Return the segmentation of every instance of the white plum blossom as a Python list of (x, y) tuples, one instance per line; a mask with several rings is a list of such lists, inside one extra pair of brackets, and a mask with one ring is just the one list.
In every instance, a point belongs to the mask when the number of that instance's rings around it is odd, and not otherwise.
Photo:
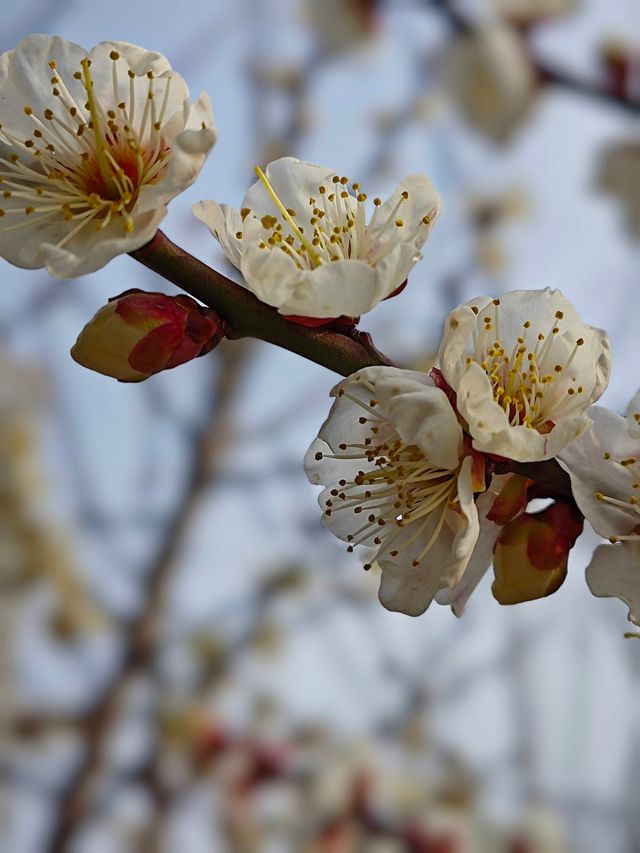
[(609, 539), (612, 544), (598, 546), (587, 570), (587, 581), (592, 592), (598, 596), (615, 596), (626, 602), (630, 608), (629, 619), (640, 625), (640, 431), (638, 427), (640, 396), (638, 392), (631, 401), (626, 418), (603, 407), (593, 407), (589, 413), (593, 421), (592, 429), (564, 450), (558, 460), (570, 476), (573, 494), (578, 507), (599, 535)]
[(103, 42), (89, 51), (57, 36), (31, 35), (0, 57), (0, 218), (0, 255), (15, 265), (26, 268), (46, 267), (51, 274), (65, 279), (98, 270), (116, 255), (138, 249), (152, 238), (167, 211), (167, 202), (193, 182), (217, 137), (209, 97), (204, 93), (191, 105), (186, 84), (161, 54), (122, 42)]
[(597, 185), (601, 191), (617, 198), (623, 209), (626, 231), (633, 240), (640, 240), (640, 139), (636, 137), (609, 146), (602, 152), (597, 177)]
[(372, 367), (361, 370), (338, 384), (331, 393), (337, 398), (318, 436), (307, 453), (305, 465), (310, 482), (326, 486), (319, 499), (325, 525), (339, 538), (348, 542), (349, 552), (361, 544), (375, 549), (375, 559), (383, 572), (379, 596), (384, 607), (416, 616), (425, 611), (438, 591), (455, 586), (460, 580), (472, 554), (479, 532), (474, 493), (484, 489), (484, 466), (478, 454), (468, 455), (463, 433), (445, 393), (434, 386), (427, 374), (388, 367)]
[(429, 179), (420, 173), (403, 179), (388, 201), (374, 200), (375, 209), (370, 222), (366, 222), (365, 204), (367, 197), (360, 186), (324, 167), (285, 157), (270, 163), (265, 172), (257, 168), (259, 179), (248, 191), (240, 210), (209, 200), (194, 205), (194, 214), (205, 223), (220, 243), (230, 262), (242, 272), (246, 285), (262, 301), (277, 308), (282, 315), (313, 318), (358, 317), (398, 289), (421, 256), (420, 251), (439, 215), (440, 199)]
[(458, 411), (466, 423), (475, 449), (522, 462), (551, 459), (592, 425), (585, 410), (599, 398), (608, 383), (610, 368), (609, 342), (606, 333), (583, 323), (571, 303), (559, 291), (548, 289), (510, 292), (500, 298), (480, 297), (456, 308), (447, 318), (438, 357), (439, 365), (445, 380), (456, 394)]
[(492, 21), (458, 37), (448, 49), (443, 61), (443, 70), (445, 86), (453, 101), (464, 117), (476, 130), (495, 141), (502, 142), (508, 140), (527, 118), (535, 100), (538, 86), (535, 73), (520, 36), (514, 29), (498, 21)]

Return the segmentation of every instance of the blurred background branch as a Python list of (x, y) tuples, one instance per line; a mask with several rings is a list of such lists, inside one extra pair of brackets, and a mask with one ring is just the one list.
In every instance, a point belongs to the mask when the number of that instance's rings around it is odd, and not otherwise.
[[(123, 257), (84, 281), (56, 282), (5, 266), (0, 329), (8, 382), (0, 382), (0, 410), (24, 424), (16, 431), (3, 413), (0, 434), (0, 479), (1, 511), (0, 577), (29, 564), (20, 584), (3, 584), (0, 732), (0, 842), (14, 853), (75, 849), (88, 853), (137, 850), (328, 851), (472, 849), (481, 853), (637, 853), (638, 644), (624, 644), (625, 612), (621, 603), (591, 598), (582, 571), (597, 540), (587, 532), (577, 546), (566, 585), (553, 597), (512, 609), (498, 607), (490, 596), (491, 573), (481, 582), (461, 621), (436, 606), (418, 621), (384, 612), (377, 603), (375, 570), (367, 573), (324, 532), (300, 459), (328, 412), (333, 374), (260, 341), (223, 343), (213, 354), (133, 388), (81, 371), (67, 356), (78, 330), (103, 302), (127, 286), (157, 290), (165, 285), (152, 270)], [(203, 196), (237, 205), (253, 178), (252, 166), (285, 153), (329, 165), (370, 185), (381, 195), (411, 170), (429, 172), (444, 199), (443, 214), (404, 293), (365, 317), (373, 340), (398, 363), (429, 371), (447, 311), (470, 297), (523, 287), (560, 286), (588, 322), (609, 329), (617, 360), (606, 404), (621, 410), (636, 384), (637, 246), (640, 218), (637, 87), (630, 71), (639, 18), (636, 0), (533, 3), (539, 9), (566, 9), (525, 30), (496, 9), (532, 10), (528, 0), (454, 2), (337, 0), (244, 0), (203, 11), (198, 0), (186, 0), (170, 20), (147, 2), (87, 8), (60, 2), (44, 11), (40, 1), (7, 0), (4, 46), (11, 47), (28, 30), (57, 30), (84, 45), (119, 37), (165, 52), (193, 88), (210, 90), (221, 137), (196, 186), (172, 202), (165, 230), (192, 255), (234, 277), (189, 208)], [(365, 340), (343, 340), (338, 355), (327, 345), (321, 363), (342, 373), (379, 358)], [(267, 340), (293, 334), (290, 325), (273, 314), (247, 319), (242, 295), (235, 306), (239, 328), (264, 327)], [(290, 348), (305, 354), (325, 345), (303, 331)], [(25, 363), (35, 368), (39, 390), (26, 380)], [(449, 54), (464, 78), (450, 79)], [(474, 49), (458, 54), (461, 35)]]

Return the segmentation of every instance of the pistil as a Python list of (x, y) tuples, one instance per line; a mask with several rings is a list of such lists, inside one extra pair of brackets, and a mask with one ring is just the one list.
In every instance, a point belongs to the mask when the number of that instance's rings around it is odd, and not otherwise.
[(106, 143), (102, 132), (101, 123), (93, 90), (94, 85), (89, 70), (91, 62), (87, 57), (81, 60), (84, 87), (87, 94), (87, 104), (91, 117), (91, 127), (95, 142), (94, 152), (99, 170), (106, 189), (106, 196), (114, 199), (120, 196), (119, 188), (114, 178), (112, 168), (106, 155)]

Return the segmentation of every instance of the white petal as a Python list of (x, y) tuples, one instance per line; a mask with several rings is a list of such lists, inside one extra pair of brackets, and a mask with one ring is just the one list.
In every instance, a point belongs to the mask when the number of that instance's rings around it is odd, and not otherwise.
[[(454, 587), (460, 580), (471, 556), (479, 531), (478, 517), (471, 486), (472, 458), (466, 457), (462, 464), (458, 478), (458, 496), (460, 504), (460, 513), (447, 508), (447, 521), (440, 535), (426, 557), (417, 568), (405, 562), (397, 563), (389, 559), (379, 560), (382, 571), (379, 599), (387, 609), (415, 616), (419, 615), (426, 610), (438, 591), (446, 587)], [(421, 547), (429, 538), (437, 519), (435, 517), (416, 545), (415, 549), (418, 554)]]
[(459, 617), (463, 615), (468, 600), (492, 564), (494, 547), (502, 527), (487, 519), (486, 516), (509, 476), (510, 475), (499, 476), (493, 476), (489, 488), (477, 497), (476, 504), (479, 521), (479, 534), (473, 552), (461, 579), (453, 588), (439, 591), (436, 597), (437, 602), (441, 604), (449, 604), (454, 614)]
[(605, 537), (629, 534), (640, 522), (640, 516), (631, 504), (624, 508), (596, 498), (598, 493), (626, 502), (632, 494), (640, 497), (640, 489), (633, 489), (638, 477), (631, 467), (619, 465), (620, 460), (635, 458), (640, 459), (640, 438), (629, 433), (627, 419), (603, 407), (591, 407), (589, 414), (593, 421), (593, 428), (563, 450), (558, 457), (559, 464), (569, 473), (574, 497), (578, 506), (598, 534)]
[(299, 272), (299, 284), (286, 301), (279, 305), (278, 309), (281, 314), (321, 318), (326, 317), (350, 316), (357, 317), (371, 309), (380, 299), (376, 291), (377, 281), (374, 269), (363, 261), (355, 260), (342, 260), (324, 264), (312, 270)]
[(417, 262), (423, 257), (416, 247), (415, 243), (401, 243), (396, 246), (376, 264), (374, 268), (376, 277), (375, 291), (377, 295), (376, 303), (387, 297), (405, 282), (411, 271)]
[(611, 351), (609, 338), (606, 332), (597, 328), (591, 327), (587, 327), (592, 333), (589, 349), (595, 368), (595, 379), (590, 396), (590, 402), (594, 403), (598, 401), (608, 386), (611, 370)]
[(135, 231), (131, 234), (124, 234), (121, 222), (113, 222), (101, 232), (97, 232), (90, 226), (75, 239), (60, 249), (56, 244), (63, 234), (58, 233), (51, 239), (49, 230), (37, 234), (23, 244), (20, 250), (20, 261), (17, 265), (32, 268), (44, 266), (50, 274), (58, 278), (67, 279), (91, 273), (103, 267), (115, 256), (133, 251), (151, 240), (155, 234), (160, 223), (167, 213), (166, 205), (135, 218)]
[(301, 272), (297, 267), (295, 261), (284, 251), (264, 249), (260, 248), (264, 230), (259, 220), (252, 214), (248, 214), (243, 223), (241, 269), (247, 288), (254, 292), (259, 299), (267, 304), (278, 307), (286, 302), (296, 290), (301, 281)]
[(595, 550), (586, 574), (588, 586), (594, 595), (600, 597), (617, 597), (629, 606), (628, 620), (640, 626), (640, 542), (624, 542), (613, 545), (601, 545)]
[[(210, 151), (217, 139), (217, 132), (209, 95), (203, 91), (196, 101), (189, 105), (188, 101), (183, 105), (187, 115), (184, 128), (176, 137), (173, 142), (166, 172), (160, 181), (156, 184), (143, 187), (143, 191), (150, 193), (157, 189), (157, 195), (167, 201), (192, 184), (199, 173)], [(142, 207), (142, 192), (140, 203)]]
[[(424, 244), (440, 214), (441, 200), (429, 178), (423, 174), (417, 173), (405, 177), (388, 200), (376, 208), (367, 229), (369, 240), (386, 239), (387, 234), (392, 234), (397, 242), (410, 242), (418, 249)], [(402, 221), (403, 225), (392, 230), (385, 226), (401, 198), (402, 193), (408, 193), (408, 198), (401, 201), (395, 217)], [(423, 217), (428, 217), (429, 223), (423, 223)]]
[(385, 412), (399, 434), (406, 443), (420, 447), (428, 461), (435, 467), (450, 470), (457, 468), (462, 451), (462, 432), (453, 409), (443, 391), (433, 386), (429, 377), (425, 374), (393, 368), (382, 368), (375, 384), (375, 393), (381, 408)]
[[(313, 196), (320, 201), (319, 186), (325, 185), (328, 193), (332, 192), (332, 178), (336, 173), (328, 168), (287, 156), (271, 162), (266, 168), (265, 174), (274, 191), (286, 208), (290, 208), (296, 211), (295, 221), (301, 223), (306, 230), (310, 230), (309, 220), (312, 214), (308, 199)], [(257, 180), (251, 187), (244, 198), (242, 207), (250, 208), (259, 218), (265, 214), (279, 215), (279, 211), (261, 180)]]
[[(12, 129), (18, 134), (30, 135), (33, 130), (33, 122), (24, 112), (24, 106), (30, 106), (36, 114), (42, 115), (44, 109), (50, 106), (52, 100), (50, 79), (53, 74), (48, 64), (52, 60), (56, 61), (60, 68), (76, 70), (80, 67), (80, 61), (87, 56), (87, 51), (80, 46), (61, 37), (36, 34), (23, 38), (16, 47), (0, 55), (0, 88), (3, 104), (3, 124)], [(80, 82), (65, 76), (65, 81), (73, 96), (86, 100), (86, 94)]]
[(477, 307), (480, 311), (492, 301), (484, 297), (471, 303), (463, 304), (449, 313), (444, 325), (443, 335), (440, 345), (438, 355), (438, 364), (447, 382), (455, 389), (466, 366), (466, 356), (471, 355), (473, 351), (473, 333), (478, 319), (470, 308)]
[(640, 438), (640, 389), (634, 396), (630, 402), (627, 411), (628, 431), (634, 437)]
[(124, 41), (106, 41), (98, 44), (88, 54), (92, 61), (91, 74), (95, 84), (101, 79), (101, 75), (109, 78), (109, 91), (111, 87), (111, 61), (109, 57), (112, 50), (116, 50), (135, 74), (144, 78), (149, 70), (157, 77), (172, 69), (168, 59), (160, 53)]
[(278, 307), (280, 314), (316, 317), (358, 316), (367, 312), (398, 288), (406, 279), (411, 269), (421, 257), (412, 244), (405, 243), (397, 246), (374, 267), (359, 259), (346, 259), (324, 264), (314, 269), (301, 272), (299, 285), (289, 299)]
[(236, 209), (225, 204), (220, 205), (212, 200), (203, 200), (193, 205), (192, 210), (195, 216), (206, 225), (213, 236), (217, 239), (224, 251), (227, 258), (238, 270), (241, 265), (241, 240), (235, 235), (242, 231), (243, 223), (240, 212)]

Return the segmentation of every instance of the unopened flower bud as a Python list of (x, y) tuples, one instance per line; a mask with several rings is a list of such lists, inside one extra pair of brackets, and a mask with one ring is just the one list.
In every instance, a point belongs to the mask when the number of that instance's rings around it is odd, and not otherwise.
[(583, 518), (574, 505), (563, 501), (558, 501), (537, 514), (524, 513), (504, 526), (497, 540), (494, 553), (494, 565), (495, 579), (492, 589), (494, 597), (502, 604), (514, 604), (537, 599), (552, 594), (562, 585), (567, 573), (567, 564), (569, 552), (583, 528)]
[(214, 310), (203, 307), (186, 295), (172, 297), (159, 293), (131, 290), (109, 300), (83, 329), (71, 351), (73, 359), (83, 366), (124, 382), (139, 382), (163, 370), (170, 369), (208, 352), (221, 340), (225, 333), (225, 324)]

